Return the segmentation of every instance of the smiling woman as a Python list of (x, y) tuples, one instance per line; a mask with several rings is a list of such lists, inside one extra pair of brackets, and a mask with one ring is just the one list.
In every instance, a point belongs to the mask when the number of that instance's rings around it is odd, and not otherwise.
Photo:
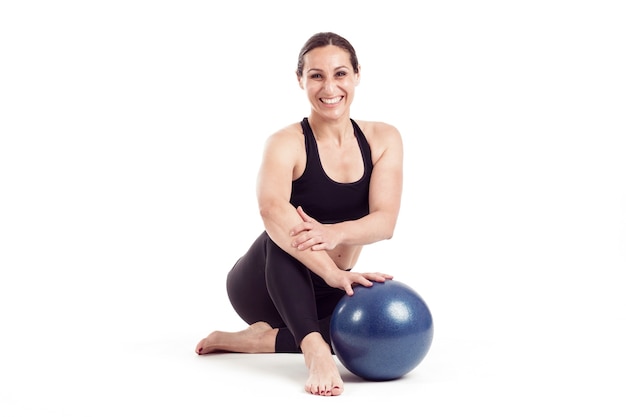
[(355, 285), (368, 286), (393, 278), (387, 273), (353, 271), (363, 246), (392, 238), (400, 208), (403, 171), (403, 149), (401, 136), (396, 128), (386, 123), (354, 120), (349, 113), (360, 78), (360, 67), (353, 47), (346, 39), (334, 33), (316, 33), (306, 42), (299, 55), (296, 73), (299, 85), (305, 91), (310, 104), (310, 115), (275, 132), (267, 140), (257, 181), (258, 206), (265, 229), (248, 250), (235, 264), (227, 278), (228, 295), (235, 310), (250, 326), (239, 332), (214, 331), (196, 345), (196, 354), (206, 354), (218, 351), (241, 352), (283, 352), (302, 353), (310, 373), (304, 389), (311, 394), (329, 396), (342, 394), (344, 387), (330, 345), (329, 326), (332, 313), (344, 294), (353, 295)]

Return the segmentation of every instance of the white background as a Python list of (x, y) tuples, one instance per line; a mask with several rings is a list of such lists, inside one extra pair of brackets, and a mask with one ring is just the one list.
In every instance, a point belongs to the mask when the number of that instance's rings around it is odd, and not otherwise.
[[(481, 415), (625, 415), (624, 290), (626, 274), (626, 15), (615, 1), (399, 1), (224, 1), (121, 1), (6, 1), (0, 7), (0, 412), (7, 416), (213, 415), (224, 412), (317, 415), (324, 413), (373, 415), (405, 411), (424, 416)], [(308, 114), (308, 103), (293, 74), (299, 49), (311, 34), (330, 29), (351, 40), (362, 64), (362, 79), (352, 111), (353, 118), (385, 121), (399, 127), (405, 142), (406, 180), (400, 219), (394, 239), (367, 248), (356, 270), (381, 270), (414, 287), (430, 305), (436, 327), (432, 348), (422, 363), (402, 380), (367, 384), (344, 372), (346, 393), (334, 399), (310, 397), (302, 391), (307, 372), (300, 355), (194, 355), (194, 345), (212, 329), (239, 330), (243, 324), (227, 304), (224, 275), (262, 229), (255, 202), (256, 173), (265, 137)]]

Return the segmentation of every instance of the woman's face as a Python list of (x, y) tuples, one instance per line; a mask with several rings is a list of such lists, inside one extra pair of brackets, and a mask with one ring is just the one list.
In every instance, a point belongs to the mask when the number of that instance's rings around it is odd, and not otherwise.
[(336, 119), (349, 112), (349, 108), (353, 100), (355, 88), (359, 82), (359, 74), (354, 72), (350, 60), (350, 56), (348, 52), (334, 45), (329, 45), (311, 50), (304, 56), (303, 75), (298, 78), (301, 88), (306, 92), (313, 111), (327, 118)]

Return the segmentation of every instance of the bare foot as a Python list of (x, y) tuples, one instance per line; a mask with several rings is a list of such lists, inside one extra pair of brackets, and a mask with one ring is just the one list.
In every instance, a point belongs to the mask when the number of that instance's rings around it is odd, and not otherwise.
[(273, 353), (275, 350), (275, 341), (278, 330), (273, 328), (268, 324), (264, 322), (258, 322), (251, 325), (244, 330), (237, 332), (232, 332), (214, 331), (198, 343), (195, 350), (198, 355), (201, 355), (223, 351), (229, 352), (250, 353)]
[(343, 391), (343, 381), (340, 376), (337, 366), (331, 352), (330, 348), (319, 333), (311, 333), (302, 340), (301, 346), (305, 359), (305, 363), (309, 370), (309, 376), (305, 386), (306, 392), (316, 395), (325, 396), (335, 396), (340, 395)]

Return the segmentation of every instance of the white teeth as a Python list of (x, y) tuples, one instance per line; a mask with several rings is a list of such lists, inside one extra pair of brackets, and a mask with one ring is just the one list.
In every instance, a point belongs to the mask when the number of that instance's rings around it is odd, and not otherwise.
[(341, 99), (341, 97), (337, 97), (330, 99), (326, 99), (322, 98), (321, 101), (326, 104), (334, 104), (338, 103)]

